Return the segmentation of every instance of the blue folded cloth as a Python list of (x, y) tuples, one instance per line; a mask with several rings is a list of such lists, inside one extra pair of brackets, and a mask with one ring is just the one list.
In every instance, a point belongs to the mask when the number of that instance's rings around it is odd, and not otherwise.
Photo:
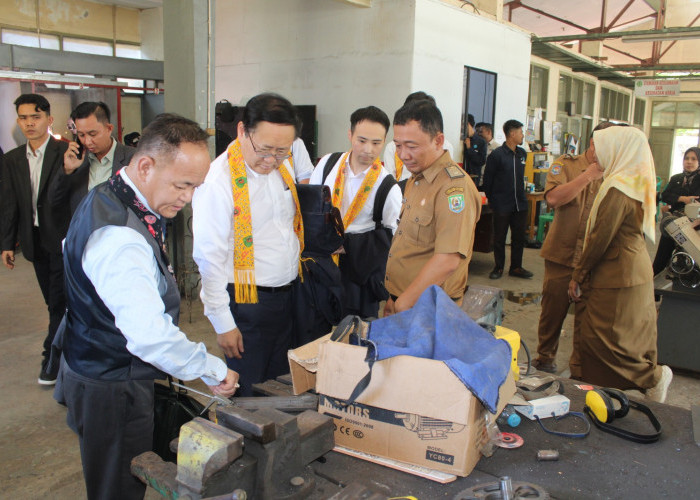
[(510, 345), (505, 341), (496, 338), (477, 324), (438, 286), (431, 286), (423, 292), (413, 308), (391, 316), (373, 321), (367, 339), (374, 344), (376, 349), (376, 361), (400, 355), (406, 355), (443, 361), (471, 392), (490, 412), (495, 413), (498, 403), (499, 389), (507, 377), (512, 357)]

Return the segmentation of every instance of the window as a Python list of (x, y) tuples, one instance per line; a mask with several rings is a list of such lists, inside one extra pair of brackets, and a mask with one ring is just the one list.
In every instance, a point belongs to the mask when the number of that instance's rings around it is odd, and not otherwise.
[(547, 68), (531, 65), (530, 68), (530, 80), (528, 102), (528, 108), (534, 109), (537, 108), (546, 108), (547, 104), (548, 86), (549, 72)]
[(695, 129), (700, 128), (700, 103), (694, 102), (654, 102), (652, 106), (652, 127), (664, 127), (686, 129)]
[(464, 66), (464, 104), (465, 108), (462, 115), (462, 138), (466, 137), (467, 121), (467, 114), (473, 114), (476, 123), (483, 122), (494, 124), (496, 86), (497, 84), (497, 75), (494, 73)]
[(603, 87), (601, 87), (600, 110), (599, 114), (600, 120), (605, 120), (629, 123), (630, 103), (630, 95)]
[(2, 28), (1, 39), (2, 43), (24, 46), (56, 50), (60, 50), (60, 44), (59, 37), (54, 35), (38, 34), (35, 32), (14, 30)]
[(90, 40), (74, 38), (64, 37), (63, 42), (63, 51), (70, 51), (107, 56), (114, 56), (112, 43), (108, 42)]
[(141, 47), (138, 45), (136, 45), (117, 43), (115, 46), (115, 54), (117, 57), (121, 57), (137, 59), (141, 59), (142, 57)]

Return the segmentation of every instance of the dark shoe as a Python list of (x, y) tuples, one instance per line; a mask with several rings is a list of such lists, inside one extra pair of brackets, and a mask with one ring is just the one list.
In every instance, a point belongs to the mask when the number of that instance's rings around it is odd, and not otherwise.
[(513, 277), (524, 278), (531, 278), (533, 275), (533, 273), (524, 269), (524, 268), (520, 267), (520, 268), (511, 269), (508, 274)]
[(42, 367), (38, 380), (38, 384), (46, 386), (52, 386), (56, 384), (57, 373), (52, 373), (46, 372)]
[(532, 366), (538, 370), (543, 372), (555, 374), (557, 371), (557, 364), (553, 361), (544, 361), (537, 359), (532, 362)]
[(489, 273), (489, 278), (492, 279), (497, 279), (501, 278), (503, 273), (503, 269), (494, 268), (490, 274)]

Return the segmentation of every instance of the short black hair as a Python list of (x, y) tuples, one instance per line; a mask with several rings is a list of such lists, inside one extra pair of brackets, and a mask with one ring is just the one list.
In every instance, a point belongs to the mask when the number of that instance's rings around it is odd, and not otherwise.
[(258, 123), (263, 121), (277, 124), (288, 125), (293, 125), (295, 132), (295, 138), (299, 137), (302, 125), (301, 120), (295, 108), (290, 101), (280, 95), (273, 93), (264, 93), (253, 97), (247, 102), (243, 111), (242, 121), (246, 134), (254, 130)]
[(154, 120), (144, 129), (134, 155), (149, 156), (154, 157), (159, 156), (174, 157), (182, 143), (192, 143), (206, 145), (209, 135), (195, 122), (176, 114), (164, 113), (156, 116)]
[(503, 126), (503, 130), (506, 137), (508, 137), (510, 131), (516, 129), (521, 128), (523, 127), (523, 123), (513, 119), (506, 121)]
[(493, 136), (493, 128), (492, 124), (485, 122), (481, 122), (477, 124), (475, 128), (478, 130), (482, 129), (481, 130), (485, 129), (488, 130)]
[(419, 100), (410, 102), (402, 107), (395, 113), (393, 123), (395, 125), (405, 125), (410, 121), (417, 121), (422, 131), (428, 134), (433, 138), (439, 133), (443, 132), (443, 121), (441, 113), (435, 104), (428, 100)]
[(92, 115), (100, 122), (104, 124), (111, 124), (111, 113), (107, 105), (103, 102), (92, 102), (88, 101), (80, 104), (72, 111), (70, 116), (73, 121), (77, 119), (85, 119)]
[(385, 133), (388, 132), (390, 125), (390, 120), (384, 111), (374, 106), (370, 106), (358, 109), (352, 113), (350, 118), (351, 130), (353, 133), (356, 125), (360, 122), (365, 120), (377, 123), (381, 125), (385, 128)]
[(50, 110), (50, 104), (48, 100), (43, 96), (38, 94), (21, 94), (14, 102), (17, 113), (19, 110), (19, 106), (26, 104), (33, 104), (37, 112), (41, 111), (45, 112), (49, 117), (51, 113)]
[(411, 93), (407, 96), (404, 102), (404, 106), (410, 102), (417, 101), (426, 100), (430, 102), (434, 105), (436, 105), (436, 102), (433, 96), (430, 95), (423, 91), (419, 91)]
[(472, 114), (468, 114), (467, 117), (467, 123), (473, 127), (475, 127), (475, 119), (473, 115)]

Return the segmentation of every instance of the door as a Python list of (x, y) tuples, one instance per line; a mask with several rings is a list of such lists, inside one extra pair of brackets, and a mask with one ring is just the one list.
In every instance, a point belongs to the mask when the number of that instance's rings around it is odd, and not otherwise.
[(495, 101), (497, 77), (496, 73), (489, 72), (465, 66), (464, 73), (464, 106), (462, 118), (462, 126), (461, 137), (465, 138), (467, 127), (467, 115), (472, 114), (475, 119), (475, 123), (484, 122), (494, 125)]

